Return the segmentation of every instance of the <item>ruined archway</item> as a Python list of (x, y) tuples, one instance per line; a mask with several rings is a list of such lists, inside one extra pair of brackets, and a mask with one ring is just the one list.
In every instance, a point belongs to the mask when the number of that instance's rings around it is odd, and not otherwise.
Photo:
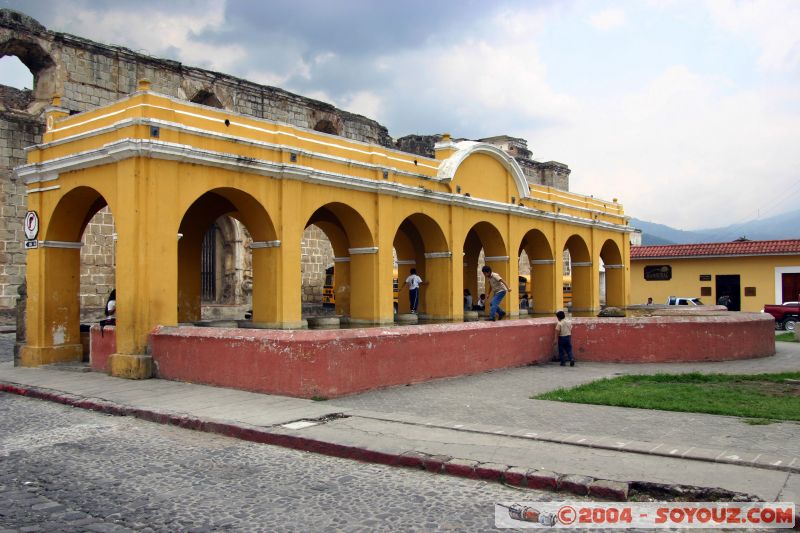
[(0, 43), (0, 57), (15, 56), (29, 69), (33, 77), (33, 85), (30, 100), (25, 110), (32, 112), (38, 112), (46, 105), (50, 103), (56, 92), (56, 78), (55, 74), (56, 66), (51, 56), (37, 42), (16, 38), (12, 38)]
[(252, 240), (245, 226), (233, 216), (223, 215), (215, 220), (204, 236), (201, 255), (202, 318), (207, 319), (240, 319), (245, 316), (249, 307), (252, 285), (252, 254), (249, 245)]
[(329, 134), (335, 135), (339, 135), (340, 133), (338, 129), (334, 123), (331, 120), (325, 119), (317, 121), (313, 128), (316, 131)]
[(206, 89), (201, 89), (191, 98), (191, 102), (207, 106), (216, 108), (223, 109), (224, 107), (213, 91)]

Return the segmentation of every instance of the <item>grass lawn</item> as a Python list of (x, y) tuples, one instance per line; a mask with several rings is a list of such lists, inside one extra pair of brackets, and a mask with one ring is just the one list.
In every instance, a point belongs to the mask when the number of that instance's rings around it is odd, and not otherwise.
[(734, 375), (689, 373), (678, 374), (635, 375), (604, 379), (569, 389), (560, 389), (539, 395), (532, 398), (557, 401), (686, 412), (693, 412), (736, 416), (759, 420), (781, 420), (800, 421), (800, 384), (793, 384), (786, 380), (800, 380), (800, 372), (787, 372), (776, 374)]
[(776, 335), (775, 338), (776, 341), (791, 342), (796, 342), (795, 337), (793, 332), (785, 332)]

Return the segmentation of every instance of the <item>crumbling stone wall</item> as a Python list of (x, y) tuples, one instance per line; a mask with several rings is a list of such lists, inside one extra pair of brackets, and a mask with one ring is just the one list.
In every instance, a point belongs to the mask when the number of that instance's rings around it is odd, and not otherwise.
[(39, 143), (45, 126), (34, 117), (13, 111), (3, 110), (0, 114), (0, 312), (6, 310), (6, 316), (12, 316), (18, 290), (24, 279), (26, 257), (21, 243), (25, 240), (22, 222), (26, 211), (25, 185), (11, 178), (11, 169), (25, 162), (24, 147)]
[(326, 268), (334, 265), (334, 254), (330, 242), (322, 230), (314, 224), (304, 230), (302, 245), (302, 259), (301, 263), (302, 283), (302, 303), (309, 304), (318, 304), (322, 302), (322, 289), (324, 284)]

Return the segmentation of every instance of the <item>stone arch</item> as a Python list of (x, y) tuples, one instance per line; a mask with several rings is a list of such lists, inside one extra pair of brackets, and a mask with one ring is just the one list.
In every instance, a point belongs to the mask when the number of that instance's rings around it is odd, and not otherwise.
[(203, 240), (208, 230), (220, 217), (227, 216), (235, 219), (242, 224), (253, 240), (250, 246), (252, 250), (252, 276), (253, 322), (276, 323), (278, 313), (274, 297), (277, 282), (274, 273), (276, 268), (280, 243), (273, 224), (266, 210), (255, 198), (241, 190), (229, 188), (217, 188), (200, 195), (184, 212), (178, 230), (178, 322), (192, 322), (201, 319), (201, 257)]
[(208, 291), (203, 290), (203, 302), (231, 305), (239, 305), (247, 302), (252, 284), (252, 260), (248, 246), (251, 239), (244, 225), (232, 216), (223, 215), (214, 221), (204, 237), (202, 255), (204, 268), (212, 267), (212, 271), (203, 273), (204, 278), (213, 285), (213, 298), (209, 299)]
[(28, 68), (33, 76), (32, 99), (31, 105), (38, 102), (40, 107), (49, 104), (56, 93), (56, 66), (55, 62), (48, 52), (44, 50), (40, 44), (30, 40), (16, 38), (12, 38), (0, 43), (0, 57), (15, 56)]
[(377, 275), (377, 249), (372, 233), (362, 216), (353, 208), (343, 203), (333, 202), (319, 207), (311, 214), (303, 228), (313, 224), (322, 229), (331, 243), (335, 254), (334, 289), (337, 314), (348, 316), (355, 320), (371, 321), (374, 315), (372, 304), (375, 295)]
[(213, 91), (209, 89), (200, 89), (190, 101), (198, 104), (216, 108), (223, 109), (224, 107)]
[(532, 229), (525, 234), (520, 244), (518, 256), (525, 252), (530, 265), (530, 309), (537, 313), (552, 313), (562, 306), (558, 301), (562, 291), (562, 283), (561, 276), (557, 276), (555, 270), (555, 262), (552, 247), (545, 234), (540, 230)]
[[(508, 281), (510, 269), (508, 251), (501, 233), (495, 226), (488, 222), (483, 221), (477, 223), (470, 228), (465, 237), (463, 262), (464, 274), (464, 288), (469, 290), (477, 303), (477, 297), (481, 292), (483, 278), (477, 271), (484, 264), (489, 266), (503, 278)], [(481, 252), (483, 252), (483, 261), (481, 264)]]
[(603, 263), (605, 274), (605, 302), (607, 306), (620, 307), (625, 307), (625, 289), (624, 285), (625, 267), (621, 251), (617, 243), (613, 239), (608, 239), (603, 244), (599, 256)]
[(574, 234), (567, 239), (564, 249), (569, 251), (571, 264), (570, 266), (572, 295), (572, 308), (573, 312), (582, 312), (591, 311), (593, 306), (592, 289), (592, 275), (594, 267), (587, 243), (581, 236)]
[[(393, 245), (397, 255), (397, 277), (400, 285), (410, 274), (410, 269), (415, 268), (419, 276), (429, 284), (420, 292), (419, 311), (431, 317), (440, 318), (451, 317), (450, 300), (451, 282), (450, 267), (452, 260), (452, 254), (443, 231), (437, 222), (429, 216), (421, 213), (415, 213), (406, 217), (398, 226), (393, 241)], [(398, 303), (398, 313), (409, 313), (409, 299), (400, 297)]]
[(313, 129), (316, 131), (329, 134), (336, 135), (341, 135), (339, 130), (334, 123), (334, 122), (328, 119), (321, 119), (315, 123)]

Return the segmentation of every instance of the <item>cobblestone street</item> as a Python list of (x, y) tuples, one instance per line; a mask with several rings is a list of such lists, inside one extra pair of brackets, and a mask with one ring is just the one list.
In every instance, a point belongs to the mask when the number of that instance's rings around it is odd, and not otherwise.
[(112, 417), (2, 393), (0, 403), (0, 531), (93, 531), (102, 532), (133, 531), (479, 531), (492, 529), (494, 521), (493, 504), (498, 501), (562, 499), (555, 493), (515, 490), (496, 483), (467, 480), (417, 471), (355, 462), (247, 442), (148, 423), (129, 418)]

